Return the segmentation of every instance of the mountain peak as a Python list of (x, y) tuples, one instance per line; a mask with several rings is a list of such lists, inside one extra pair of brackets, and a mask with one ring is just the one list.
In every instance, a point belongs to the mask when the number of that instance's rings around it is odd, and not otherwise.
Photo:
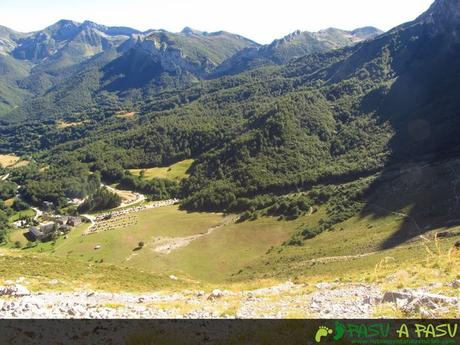
[(50, 26), (53, 27), (76, 27), (81, 25), (81, 24), (75, 21), (66, 19), (62, 19), (57, 22), (54, 24)]
[(87, 27), (100, 27), (103, 25), (100, 25), (94, 22), (87, 20), (85, 20), (82, 24), (82, 26)]
[(181, 33), (186, 34), (198, 34), (196, 35), (202, 34), (202, 32), (198, 30), (196, 30), (192, 28), (187, 26), (187, 27), (184, 28), (181, 32)]
[(439, 28), (447, 28), (451, 29), (453, 25), (454, 26), (460, 26), (460, 0), (436, 0), (426, 12), (421, 15), (418, 19), (419, 21), (421, 20), (425, 22), (432, 23)]
[(351, 34), (358, 36), (374, 36), (379, 35), (383, 33), (383, 31), (375, 27), (371, 26), (365, 26), (367, 27), (363, 27), (355, 29), (351, 31)]

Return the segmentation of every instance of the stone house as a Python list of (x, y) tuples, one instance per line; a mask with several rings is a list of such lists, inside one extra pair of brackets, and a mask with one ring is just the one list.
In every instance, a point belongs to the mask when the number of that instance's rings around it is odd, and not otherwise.
[(79, 217), (69, 217), (68, 222), (67, 220), (67, 225), (74, 227), (80, 225), (82, 223), (82, 219)]

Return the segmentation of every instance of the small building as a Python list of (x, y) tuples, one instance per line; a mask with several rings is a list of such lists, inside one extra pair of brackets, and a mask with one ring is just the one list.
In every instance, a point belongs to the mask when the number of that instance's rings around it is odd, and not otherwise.
[(61, 232), (65, 234), (69, 233), (71, 230), (71, 226), (67, 225), (62, 225), (57, 229)]
[(16, 221), (11, 224), (16, 228), (22, 228), (26, 227), (27, 223), (27, 221), (23, 220), (18, 220), (20, 221)]
[(74, 227), (80, 225), (82, 223), (82, 219), (79, 217), (69, 217), (68, 222), (67, 220), (67, 225)]
[(40, 240), (44, 235), (42, 231), (37, 227), (35, 226), (33, 226), (29, 228), (28, 238), (34, 241), (36, 240)]
[(61, 225), (66, 225), (69, 219), (69, 217), (65, 216), (59, 216), (54, 219), (57, 224), (63, 226)]
[(47, 211), (49, 211), (53, 209), (54, 207), (54, 203), (49, 201), (43, 201), (43, 208)]
[(55, 231), (56, 227), (56, 224), (52, 222), (47, 223), (41, 224), (40, 225), (40, 230), (43, 234), (47, 234), (52, 232)]
[(91, 223), (91, 219), (85, 216), (81, 216), (80, 219), (81, 217), (82, 222), (87, 223)]

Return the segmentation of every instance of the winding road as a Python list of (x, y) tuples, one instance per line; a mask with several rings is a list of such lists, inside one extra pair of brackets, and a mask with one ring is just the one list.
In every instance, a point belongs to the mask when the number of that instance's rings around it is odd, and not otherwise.
[(39, 210), (38, 208), (32, 207), (30, 208), (35, 211), (35, 215), (33, 219), (34, 221), (38, 221), (38, 218), (43, 215), (43, 211)]
[(114, 208), (114, 210), (123, 208), (135, 205), (142, 202), (146, 200), (146, 198), (143, 194), (126, 190), (120, 190), (104, 184), (102, 186), (107, 188), (110, 191), (118, 195), (123, 198), (123, 194), (126, 193), (130, 193), (136, 197), (135, 200), (124, 202), (122, 202), (122, 204), (116, 208)]

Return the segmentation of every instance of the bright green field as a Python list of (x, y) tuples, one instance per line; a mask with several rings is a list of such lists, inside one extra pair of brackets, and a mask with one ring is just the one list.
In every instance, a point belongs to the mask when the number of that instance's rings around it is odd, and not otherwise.
[(188, 177), (187, 171), (193, 163), (193, 159), (189, 159), (174, 164), (168, 167), (157, 167), (145, 169), (132, 169), (128, 170), (135, 176), (139, 176), (142, 170), (146, 171), (145, 172), (145, 179), (161, 178), (173, 180), (181, 180)]
[[(77, 290), (82, 288), (109, 291), (147, 291), (167, 289), (172, 290), (188, 283), (183, 281), (173, 281), (163, 274), (152, 274), (134, 269), (112, 265), (90, 263), (79, 260), (68, 259), (64, 260), (60, 257), (46, 253), (38, 254), (30, 250), (9, 250), (0, 248), (0, 276), (3, 280), (14, 280), (22, 276), (29, 282), (28, 287), (33, 290)], [(58, 280), (58, 284), (50, 284), (50, 280)]]
[[(34, 248), (10, 251), (16, 254), (10, 259), (1, 258), (7, 265), (20, 260), (17, 256), (22, 255), (25, 263), (4, 268), (5, 277), (32, 274), (46, 287), (46, 279), (60, 279), (70, 281), (82, 274), (76, 281), (82, 283), (85, 279), (93, 288), (106, 289), (112, 284), (111, 290), (121, 289), (142, 290), (147, 289), (149, 284), (162, 286), (168, 275), (173, 274), (179, 277), (182, 284), (214, 284), (245, 288), (256, 288), (261, 284), (292, 279), (296, 282), (312, 282), (337, 280), (366, 281), (384, 281), (388, 275), (403, 269), (411, 274), (404, 284), (422, 285), (429, 281), (442, 279), (435, 274), (443, 274), (443, 280), (452, 281), (460, 271), (458, 261), (437, 263), (437, 255), (446, 255), (458, 237), (439, 240), (437, 244), (431, 240), (427, 245), (434, 254), (430, 256), (423, 241), (410, 242), (389, 250), (379, 251), (379, 245), (398, 228), (404, 218), (390, 213), (377, 219), (369, 217), (354, 217), (336, 227), (335, 231), (327, 231), (306, 242), (303, 246), (281, 246), (295, 231), (318, 222), (324, 214), (322, 209), (310, 216), (305, 216), (293, 221), (279, 221), (274, 218), (264, 218), (242, 223), (230, 223), (222, 214), (204, 213), (187, 213), (178, 210), (177, 205), (138, 212), (138, 224), (130, 228), (117, 229), (87, 236), (81, 236), (88, 225), (83, 225), (72, 231), (67, 239), (60, 238), (54, 243), (40, 244)], [(227, 224), (212, 233), (168, 254), (153, 252), (152, 241), (156, 236), (181, 237), (205, 233), (208, 229), (223, 223)], [(16, 231), (10, 234), (11, 245), (22, 236), (22, 231)], [(145, 241), (145, 246), (140, 250), (135, 250), (139, 241)], [(33, 269), (42, 259), (45, 264)], [(460, 228), (451, 228), (450, 231), (460, 232)], [(35, 258), (33, 263), (28, 263), (29, 257)], [(102, 246), (98, 251), (94, 249), (96, 245)], [(64, 289), (70, 286), (59, 286)]]
[[(386, 257), (391, 257), (397, 260), (425, 259), (426, 251), (421, 242), (405, 245), (386, 251), (379, 251), (379, 245), (398, 228), (403, 218), (392, 214), (376, 219), (355, 217), (337, 226), (335, 231), (327, 231), (312, 239), (306, 241), (303, 246), (281, 246), (294, 232), (303, 227), (316, 224), (324, 215), (322, 209), (310, 216), (305, 216), (293, 221), (280, 221), (275, 218), (267, 217), (241, 223), (231, 223), (168, 254), (158, 253), (153, 250), (153, 242), (155, 237), (183, 237), (206, 233), (208, 229), (224, 223), (226, 219), (222, 214), (212, 213), (189, 213), (179, 210), (177, 206), (170, 206), (135, 213), (138, 223), (128, 228), (120, 228), (85, 236), (81, 236), (88, 226), (84, 224), (72, 231), (67, 239), (59, 238), (55, 244), (48, 242), (26, 250), (30, 252), (50, 252), (56, 255), (89, 262), (103, 262), (137, 269), (154, 273), (171, 274), (205, 282), (216, 283), (228, 280), (247, 281), (256, 277), (260, 279), (302, 276), (340, 276), (346, 273), (372, 272), (375, 266)], [(15, 231), (10, 234), (11, 248), (16, 240), (25, 245), (26, 241), (21, 231)], [(346, 260), (336, 259), (314, 262), (316, 258), (359, 255), (373, 253), (362, 257), (354, 257)], [(146, 245), (140, 250), (135, 250), (141, 240)], [(98, 244), (102, 248), (94, 250)], [(345, 263), (348, 271), (343, 271)]]
[(31, 209), (29, 209), (22, 211), (18, 212), (12, 216), (11, 216), (9, 220), (10, 222), (14, 222), (24, 217), (34, 217), (35, 215), (35, 211)]
[[(312, 239), (306, 240), (303, 246), (285, 246), (276, 249), (253, 262), (232, 280), (243, 281), (256, 278), (278, 278), (313, 277), (320, 280), (325, 279), (349, 277), (353, 276), (371, 280), (376, 268), (381, 262), (386, 262), (385, 266), (390, 266), (396, 270), (402, 265), (421, 264), (427, 260), (427, 247), (435, 253), (439, 252), (446, 254), (456, 241), (458, 241), (458, 237), (440, 239), (436, 245), (433, 239), (435, 233), (447, 230), (447, 228), (441, 228), (424, 234), (430, 241), (415, 240), (387, 250), (381, 250), (380, 245), (399, 228), (405, 218), (390, 213), (379, 218), (356, 216), (336, 226), (335, 230), (324, 232)], [(321, 211), (307, 219), (305, 224), (314, 225), (320, 219)], [(460, 234), (460, 227), (448, 229), (449, 231)], [(456, 271), (460, 272), (460, 267), (456, 267)]]
[[(59, 255), (81, 258), (85, 260), (98, 260), (102, 259), (105, 261), (120, 264), (126, 264), (126, 259), (130, 257), (140, 241), (147, 243), (155, 237), (160, 236), (176, 237), (179, 236), (187, 236), (204, 232), (209, 228), (220, 224), (223, 220), (222, 214), (206, 213), (197, 213), (189, 214), (183, 211), (179, 211), (177, 206), (169, 206), (156, 209), (146, 210), (135, 214), (139, 223), (128, 228), (123, 228), (115, 229), (86, 236), (82, 236), (83, 230), (82, 228), (71, 232), (67, 240), (59, 239), (54, 248), (54, 252)], [(96, 245), (102, 246), (99, 250), (93, 250)], [(145, 268), (146, 263), (141, 264), (141, 268)]]
[[(280, 222), (273, 218), (265, 218), (255, 221), (236, 224), (231, 222), (215, 231), (192, 242), (187, 246), (166, 254), (154, 252), (152, 244), (155, 237), (183, 237), (205, 233), (211, 228), (229, 221), (222, 214), (212, 213), (189, 213), (178, 210), (178, 206), (169, 206), (136, 213), (139, 223), (129, 228), (116, 229), (85, 236), (81, 235), (89, 225), (83, 225), (72, 231), (67, 239), (59, 238), (55, 244), (43, 243), (26, 251), (31, 252), (51, 252), (55, 255), (91, 262), (105, 262), (152, 272), (171, 274), (211, 282), (221, 281), (235, 273), (254, 260), (264, 255), (271, 247), (280, 245), (290, 237), (292, 233), (300, 224), (301, 220), (290, 222)], [(11, 247), (15, 241), (26, 242), (20, 230), (10, 234)], [(146, 244), (142, 250), (134, 250), (141, 240)], [(97, 245), (102, 247), (95, 251)]]
[[(227, 225), (209, 235), (192, 242), (188, 246), (175, 251), (167, 255), (152, 252), (144, 255), (138, 255), (130, 260), (130, 264), (135, 266), (146, 265), (149, 270), (157, 272), (171, 272), (175, 274), (184, 274), (199, 280), (211, 282), (219, 282), (238, 272), (242, 268), (263, 255), (273, 246), (278, 246), (288, 239), (298, 223), (294, 222), (279, 222), (272, 218), (265, 218), (258, 221)], [(147, 254), (150, 259), (145, 261)]]

